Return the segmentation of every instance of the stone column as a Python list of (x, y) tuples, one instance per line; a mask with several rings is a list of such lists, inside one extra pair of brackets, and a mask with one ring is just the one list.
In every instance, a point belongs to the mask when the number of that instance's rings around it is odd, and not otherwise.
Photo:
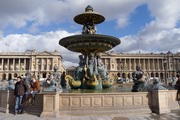
[(44, 70), (42, 69), (43, 67), (43, 58), (41, 58), (41, 70)]
[(162, 62), (164, 62), (162, 58), (161, 60), (162, 66), (162, 71), (166, 70), (164, 68), (164, 63)]
[(148, 66), (149, 72), (151, 70), (150, 67), (150, 59), (148, 59)]
[(46, 60), (46, 66), (47, 70), (46, 68), (47, 72), (49, 70), (49, 66), (48, 62), (49, 64), (49, 60), (50, 59), (46, 58), (47, 62)]
[(129, 59), (129, 71), (131, 71), (132, 70), (131, 65), (131, 59)]
[(9, 63), (9, 59), (7, 59), (7, 70), (9, 71), (10, 70)]
[(136, 70), (136, 63), (135, 59), (136, 61), (135, 57), (133, 61), (134, 61), (134, 66), (133, 70)]
[(51, 66), (52, 64), (52, 69), (50, 70), (53, 70), (54, 64), (54, 58), (52, 58), (52, 62)]
[(145, 71), (147, 70), (145, 64), (145, 59), (143, 59), (143, 67)]
[(13, 72), (15, 69), (15, 59), (13, 57)]
[(2, 60), (1, 67), (2, 67), (1, 70), (4, 70), (4, 66), (3, 68), (4, 64), (4, 59), (2, 57), (1, 62)]
[(159, 65), (159, 59), (157, 59), (157, 71), (160, 71), (160, 65), (159, 67), (160, 63)]
[(24, 70), (26, 70), (26, 57), (24, 60)]
[(170, 111), (168, 105), (168, 90), (151, 90), (152, 97), (151, 101), (152, 99), (151, 108), (152, 112), (155, 113), (159, 114), (170, 113)]
[(153, 58), (152, 61), (152, 68), (153, 66), (152, 70), (155, 71), (155, 63)]
[(21, 72), (21, 68), (20, 61), (20, 57), (18, 62), (19, 64), (18, 63), (19, 68), (18, 66), (19, 69), (17, 70)]

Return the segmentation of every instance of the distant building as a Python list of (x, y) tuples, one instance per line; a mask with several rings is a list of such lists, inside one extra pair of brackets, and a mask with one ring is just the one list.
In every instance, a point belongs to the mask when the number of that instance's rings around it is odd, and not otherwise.
[(29, 72), (33, 75), (39, 76), (42, 80), (42, 78), (47, 78), (50, 73), (51, 75), (54, 71), (54, 69), (55, 63), (58, 67), (58, 71), (61, 75), (61, 73), (66, 70), (62, 64), (62, 57), (58, 51), (56, 50), (53, 52), (49, 52), (45, 51), (41, 52), (37, 52), (34, 50), (28, 50), (24, 52), (0, 52), (0, 80), (5, 80), (12, 79), (17, 76), (19, 75), (24, 76)]
[[(123, 53), (119, 54), (115, 53), (105, 53), (101, 55), (101, 59), (102, 59), (110, 75), (115, 75), (119, 72), (122, 76), (123, 78), (126, 77), (131, 78), (132, 74), (136, 69), (136, 66), (139, 65), (143, 71), (149, 73), (150, 77), (158, 77), (162, 79), (168, 78), (171, 77), (175, 77), (178, 71), (180, 71), (180, 53), (173, 54), (169, 51), (168, 53), (162, 53), (158, 54), (150, 53), (146, 54), (140, 53)], [(166, 72), (166, 77), (165, 75)]]
[[(173, 77), (175, 77), (178, 71), (179, 73), (180, 69), (180, 53), (178, 53), (174, 54), (169, 51), (170, 52), (157, 54), (151, 53), (144, 54), (142, 53), (119, 53), (121, 54), (110, 52), (102, 53), (101, 56), (102, 61), (103, 59), (104, 64), (107, 69), (110, 76), (116, 76), (118, 72), (119, 72), (124, 79), (125, 77), (131, 79), (132, 77), (132, 73), (136, 70), (136, 66), (139, 65), (143, 71), (147, 72), (148, 73), (150, 77), (158, 77), (162, 79), (163, 80)], [(166, 77), (165, 75), (166, 72)]]

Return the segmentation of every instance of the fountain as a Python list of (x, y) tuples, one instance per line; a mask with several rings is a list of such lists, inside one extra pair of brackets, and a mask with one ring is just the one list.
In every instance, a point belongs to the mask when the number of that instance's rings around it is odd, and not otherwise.
[(100, 24), (101, 23), (105, 20), (104, 16), (101, 15), (93, 11), (93, 9), (90, 5), (85, 8), (85, 12), (74, 17), (74, 21), (79, 24), (84, 26), (83, 27), (82, 34), (80, 35), (75, 35), (63, 38), (59, 41), (59, 44), (64, 47), (71, 51), (80, 53), (83, 54), (79, 56), (80, 62), (79, 60), (79, 65), (76, 69), (76, 76), (77, 77), (73, 78), (70, 76), (66, 75), (66, 80), (68, 80), (70, 85), (72, 89), (78, 89), (76, 88), (85, 89), (104, 89), (112, 87), (114, 80), (115, 79), (108, 76), (106, 68), (103, 62), (100, 57), (100, 53), (103, 52), (110, 50), (114, 47), (120, 44), (120, 39), (117, 38), (112, 36), (99, 34), (96, 34), (96, 24)]
[[(73, 19), (77, 23), (83, 25), (83, 30), (81, 35), (76, 35), (67, 37), (60, 40), (59, 44), (71, 51), (81, 53), (80, 58), (79, 65), (76, 70), (76, 74), (75, 79), (67, 74), (64, 78), (64, 73), (61, 77), (61, 81), (63, 77), (63, 79), (68, 80), (70, 85), (72, 89), (82, 89), (80, 90), (75, 90), (71, 92), (68, 91), (64, 92), (65, 87), (62, 90), (60, 85), (55, 83), (58, 82), (59, 84), (60, 77), (57, 71), (58, 66), (54, 65), (54, 74), (50, 77), (51, 81), (42, 91), (36, 95), (35, 106), (28, 106), (28, 110), (26, 112), (29, 114), (33, 114), (37, 115), (41, 117), (57, 117), (65, 115), (73, 116), (82, 115), (80, 116), (91, 115), (117, 115), (131, 113), (139, 113), (137, 114), (145, 113), (149, 113), (153, 112), (159, 114), (169, 113), (171, 109), (177, 108), (178, 104), (176, 100), (176, 90), (168, 90), (161, 86), (161, 82), (157, 79), (154, 81), (152, 86), (150, 86), (148, 91), (143, 91), (143, 93), (140, 89), (141, 85), (143, 89), (145, 84), (138, 84), (142, 82), (139, 78), (141, 72), (137, 72), (134, 80), (137, 84), (134, 85), (133, 90), (134, 92), (130, 92), (127, 85), (122, 91), (122, 87), (117, 87), (118, 91), (113, 89), (105, 89), (112, 87), (114, 78), (112, 78), (107, 75), (107, 71), (100, 57), (100, 53), (111, 49), (121, 43), (118, 38), (106, 35), (96, 34), (96, 29), (95, 25), (103, 22), (105, 19), (103, 16), (97, 13), (93, 12), (93, 8), (91, 6), (87, 6), (84, 13), (78, 15)], [(2, 81), (0, 83), (0, 112), (10, 113), (14, 108), (14, 102), (13, 81), (9, 81), (9, 86)], [(30, 74), (27, 74), (26, 79), (27, 84), (31, 78)], [(94, 92), (89, 92), (92, 88)]]

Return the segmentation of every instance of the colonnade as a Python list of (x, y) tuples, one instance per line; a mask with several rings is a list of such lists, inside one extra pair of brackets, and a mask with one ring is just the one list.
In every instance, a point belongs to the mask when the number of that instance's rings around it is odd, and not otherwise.
[(56, 64), (59, 68), (58, 72), (59, 71), (61, 74), (64, 70), (64, 68), (62, 64), (62, 58), (60, 54), (57, 54), (57, 50), (56, 53), (52, 52), (53, 53), (45, 52), (34, 52), (30, 54), (22, 53), (16, 53), (10, 52), (4, 53), (6, 52), (1, 53), (0, 51), (0, 80), (3, 79), (10, 79), (18, 75), (24, 76), (29, 72), (32, 74), (37, 75), (37, 73), (40, 78), (45, 78), (54, 71), (54, 67)]
[[(169, 56), (166, 54), (110, 54), (104, 53), (100, 56), (103, 61), (110, 75), (117, 75), (117, 73), (119, 73), (123, 76), (121, 77), (127, 77), (131, 79), (132, 77), (132, 73), (136, 70), (136, 66), (140, 66), (143, 71), (148, 73), (149, 75), (149, 77), (158, 77), (162, 79), (165, 79), (165, 73), (167, 78), (171, 78), (176, 76), (177, 72), (179, 72), (180, 70), (180, 56), (179, 54), (169, 55)], [(172, 56), (174, 57), (171, 57)]]

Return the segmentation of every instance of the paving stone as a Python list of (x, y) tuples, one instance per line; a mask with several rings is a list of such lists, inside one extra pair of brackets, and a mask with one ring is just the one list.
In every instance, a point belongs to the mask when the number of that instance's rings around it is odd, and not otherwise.
[(160, 115), (152, 113), (148, 114), (133, 114), (117, 115), (107, 115), (91, 116), (61, 116), (58, 118), (42, 118), (34, 115), (26, 114), (20, 114), (16, 115), (3, 113), (0, 112), (0, 120), (180, 120), (180, 109), (175, 109), (177, 110), (172, 110), (171, 113), (165, 114)]

